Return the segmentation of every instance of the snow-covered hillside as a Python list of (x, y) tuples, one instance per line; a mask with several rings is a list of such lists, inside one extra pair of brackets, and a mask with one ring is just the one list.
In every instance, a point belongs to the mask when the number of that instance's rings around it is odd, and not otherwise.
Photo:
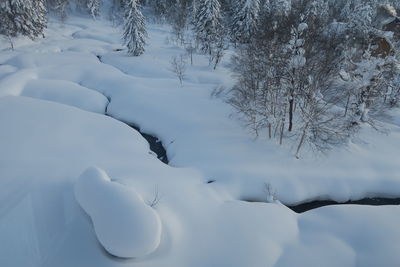
[[(182, 87), (171, 69), (171, 57), (185, 53), (183, 49), (168, 41), (170, 28), (154, 24), (148, 25), (149, 38), (146, 53), (139, 57), (128, 57), (120, 44), (121, 29), (112, 27), (110, 21), (73, 16), (64, 23), (51, 20), (45, 38), (35, 42), (17, 40), (14, 52), (7, 48), (8, 42), (1, 42), (0, 61), (0, 266), (164, 266), (216, 267), (271, 266), (399, 266), (400, 258), (396, 244), (400, 241), (400, 208), (396, 206), (373, 207), (349, 205), (325, 207), (298, 215), (282, 204), (293, 204), (315, 199), (349, 200), (375, 196), (396, 197), (400, 196), (400, 112), (393, 111), (393, 117), (385, 122), (386, 135), (366, 127), (348, 147), (336, 149), (326, 156), (318, 158), (308, 155), (299, 160), (294, 158), (289, 147), (282, 149), (269, 140), (253, 140), (237, 121), (230, 117), (233, 111), (229, 105), (210, 95), (215, 88), (232, 85), (228, 53), (216, 71), (208, 65), (208, 58), (195, 54), (193, 65), (189, 66)], [(83, 172), (91, 166), (97, 166), (105, 171), (117, 188), (126, 187), (123, 194), (132, 190), (147, 209), (158, 194), (159, 199), (152, 210), (161, 221), (161, 226), (150, 228), (161, 232), (159, 242), (146, 252), (156, 249), (153, 253), (132, 259), (119, 259), (108, 254), (98, 242), (102, 243), (93, 215), (75, 200), (74, 185)], [(138, 126), (142, 132), (157, 136), (167, 150), (169, 166), (162, 163), (150, 152), (148, 144), (139, 133), (124, 123)], [(272, 203), (248, 203), (242, 199), (266, 201), (270, 198), (266, 184), (279, 201)], [(93, 201), (90, 210), (102, 210), (102, 201)], [(115, 214), (125, 214), (123, 208), (115, 200)], [(85, 190), (88, 199), (97, 199), (102, 196), (91, 196), (91, 190)], [(112, 234), (114, 221), (109, 226)]]

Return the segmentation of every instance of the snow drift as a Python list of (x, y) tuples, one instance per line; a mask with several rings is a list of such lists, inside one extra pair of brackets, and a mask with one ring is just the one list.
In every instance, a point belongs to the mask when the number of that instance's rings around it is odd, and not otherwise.
[(156, 250), (160, 243), (161, 231), (161, 222), (159, 216), (150, 206), (146, 205), (138, 194), (132, 189), (111, 181), (105, 171), (95, 167), (91, 167), (82, 174), (77, 181), (74, 188), (76, 198), (80, 205), (91, 217), (98, 240), (109, 253), (116, 256), (125, 258), (142, 257), (147, 255)]

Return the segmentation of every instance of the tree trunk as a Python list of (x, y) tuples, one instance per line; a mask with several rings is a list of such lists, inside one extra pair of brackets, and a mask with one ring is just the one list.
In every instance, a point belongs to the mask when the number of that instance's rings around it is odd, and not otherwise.
[(298, 159), (299, 157), (299, 153), (302, 146), (304, 142), (308, 126), (308, 123), (307, 123), (304, 128), (303, 131), (303, 133), (298, 146), (297, 148), (295, 157)]
[(14, 51), (14, 45), (12, 41), (12, 37), (11, 39), (10, 35), (7, 35), (9, 41), (11, 46), (12, 51)]
[(268, 129), (269, 139), (273, 138), (272, 137), (272, 127), (271, 123), (268, 123)]
[(288, 131), (291, 132), (293, 127), (293, 119), (294, 103), (294, 99), (292, 94), (291, 97), (289, 101), (289, 124)]
[(345, 105), (345, 110), (344, 117), (346, 117), (348, 111), (348, 107), (350, 100), (350, 94), (347, 99), (346, 106)]
[(284, 125), (284, 123), (282, 123), (281, 127), (280, 140), (279, 144), (282, 145), (283, 139)]
[(277, 135), (277, 134), (280, 124), (281, 123), (277, 122), (274, 130), (274, 134), (273, 135), (275, 139)]

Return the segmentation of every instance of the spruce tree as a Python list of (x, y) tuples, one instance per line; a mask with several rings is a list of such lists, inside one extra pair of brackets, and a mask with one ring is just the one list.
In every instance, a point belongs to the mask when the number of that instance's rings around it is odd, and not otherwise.
[(13, 43), (11, 38), (17, 35), (18, 33), (16, 26), (14, 22), (14, 16), (11, 7), (10, 1), (2, 1), (4, 2), (0, 2), (0, 34), (6, 36), (10, 42), (11, 48), (14, 49)]
[(272, 6), (272, 12), (275, 13), (276, 16), (286, 16), (290, 13), (292, 6), (292, 0), (273, 0), (271, 4)]
[(94, 20), (98, 15), (99, 17), (100, 12), (101, 2), (100, 0), (87, 0), (87, 7), (89, 11), (93, 18)]
[(48, 9), (53, 11), (59, 15), (62, 21), (65, 21), (67, 17), (67, 10), (70, 0), (47, 0), (47, 3)]
[(11, 38), (19, 35), (23, 35), (33, 39), (38, 36), (43, 34), (43, 32), (47, 24), (46, 9), (43, 0), (39, 0), (35, 1), (31, 0), (5, 0), (0, 3), (0, 34), (7, 36), (11, 42)]
[(168, 4), (169, 4), (167, 0), (150, 0), (150, 2), (149, 4), (152, 8), (155, 15), (160, 19), (165, 19), (167, 12), (168, 8)]
[(124, 28), (123, 39), (128, 48), (128, 53), (133, 56), (139, 56), (144, 53), (145, 50), (144, 47), (146, 43), (145, 38), (146, 40), (147, 34), (144, 17), (141, 12), (139, 5), (136, 0), (127, 0), (125, 7), (125, 17)]
[(194, 22), (194, 31), (196, 36), (196, 40), (200, 45), (201, 50), (211, 56), (214, 44), (218, 42), (219, 36), (222, 32), (223, 25), (222, 24), (222, 20), (220, 8), (220, 3), (216, 0), (200, 0), (197, 9), (197, 11)]
[(238, 0), (234, 9), (235, 11), (233, 15), (232, 23), (231, 28), (231, 34), (233, 38), (233, 41), (241, 43), (248, 43), (251, 37), (256, 29), (259, 10), (259, 0)]
[(45, 4), (45, 0), (38, 0), (31, 2), (33, 3), (33, 7), (32, 12), (33, 12), (32, 21), (34, 27), (33, 28), (32, 37), (36, 37), (40, 35), (44, 36), (43, 32), (44, 30), (47, 26), (47, 9)]

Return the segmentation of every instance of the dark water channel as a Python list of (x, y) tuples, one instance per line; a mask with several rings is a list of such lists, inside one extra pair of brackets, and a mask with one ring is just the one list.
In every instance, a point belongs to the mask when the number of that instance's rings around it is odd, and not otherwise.
[(372, 206), (395, 205), (400, 205), (400, 198), (384, 198), (378, 197), (376, 198), (366, 198), (354, 201), (352, 201), (342, 202), (342, 203), (329, 200), (320, 200), (308, 202), (293, 206), (287, 206), (291, 209), (297, 213), (302, 213), (307, 211), (325, 206), (332, 205), (367, 205)]
[(150, 146), (150, 150), (156, 154), (158, 159), (164, 163), (167, 164), (169, 163), (166, 151), (162, 144), (162, 143), (157, 137), (141, 132), (139, 128), (133, 125), (128, 125), (137, 131), (146, 139)]

